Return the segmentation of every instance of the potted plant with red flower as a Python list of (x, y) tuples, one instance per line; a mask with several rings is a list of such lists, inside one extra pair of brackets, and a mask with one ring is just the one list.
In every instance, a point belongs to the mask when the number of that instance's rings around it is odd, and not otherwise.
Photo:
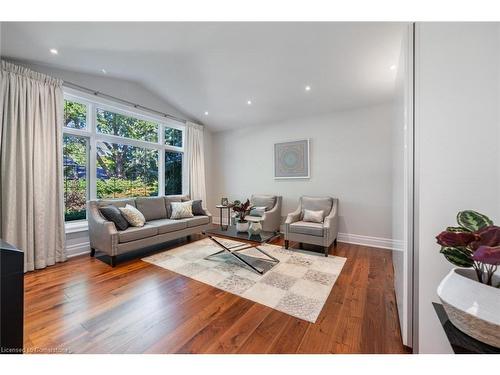
[(441, 247), (440, 251), (448, 261), (458, 267), (453, 269), (443, 280), (439, 286), (437, 292), (452, 323), (458, 328), (470, 336), (494, 346), (500, 347), (500, 276), (496, 273), (500, 260), (500, 227), (494, 225), (492, 221), (486, 215), (470, 210), (459, 212), (457, 216), (458, 226), (448, 227), (436, 237), (438, 243)]
[(236, 201), (234, 202), (233, 211), (237, 214), (235, 219), (237, 232), (247, 232), (249, 228), (249, 224), (247, 220), (245, 220), (245, 218), (249, 213), (251, 209), (250, 201), (247, 199), (245, 203), (240, 203), (242, 202)]

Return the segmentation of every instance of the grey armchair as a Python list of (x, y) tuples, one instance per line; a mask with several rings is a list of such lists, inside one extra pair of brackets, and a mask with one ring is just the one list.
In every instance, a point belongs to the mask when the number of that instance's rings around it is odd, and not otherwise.
[[(262, 230), (269, 232), (278, 232), (281, 222), (281, 217), (282, 197), (280, 196), (259, 194), (255, 194), (250, 197), (250, 202), (253, 207), (265, 207), (265, 211), (262, 217), (247, 215), (246, 218), (249, 221), (260, 221), (262, 225)], [(234, 226), (234, 217), (233, 215), (232, 220)]]
[[(289, 248), (289, 241), (296, 241), (301, 244), (306, 243), (323, 246), (325, 255), (328, 256), (329, 247), (333, 242), (336, 246), (337, 241), (338, 227), (338, 199), (329, 197), (312, 197), (304, 196), (300, 198), (298, 209), (287, 216), (285, 223), (285, 248)], [(304, 216), (304, 209), (315, 211), (323, 211), (323, 223), (306, 222), (302, 220)]]

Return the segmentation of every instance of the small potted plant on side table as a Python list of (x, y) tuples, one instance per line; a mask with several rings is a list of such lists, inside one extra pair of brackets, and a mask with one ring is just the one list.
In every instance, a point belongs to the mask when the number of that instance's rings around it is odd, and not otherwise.
[(233, 202), (236, 204), (233, 207), (233, 211), (237, 213), (236, 220), (236, 228), (237, 232), (247, 232), (249, 228), (249, 224), (247, 220), (245, 220), (245, 218), (249, 213), (251, 208), (250, 201), (247, 199), (245, 203), (242, 203), (238, 201)]
[(450, 320), (458, 329), (478, 340), (496, 347), (500, 347), (500, 275), (496, 273), (497, 267), (500, 263), (500, 227), (493, 225), (492, 221), (486, 216), (477, 212), (468, 210), (459, 212), (457, 216), (458, 226), (448, 228), (436, 237), (438, 243), (441, 247), (441, 252), (447, 260), (456, 266), (441, 282), (438, 288), (437, 293)]

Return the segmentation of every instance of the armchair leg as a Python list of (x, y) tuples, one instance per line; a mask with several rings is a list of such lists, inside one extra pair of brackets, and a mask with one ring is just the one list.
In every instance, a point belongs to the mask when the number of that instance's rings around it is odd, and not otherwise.
[(90, 255), (90, 257), (94, 257), (96, 252), (95, 248), (91, 248)]
[(330, 247), (326, 246), (324, 248), (324, 253), (325, 257), (328, 257), (329, 248)]
[(288, 249), (289, 247), (289, 241), (287, 240), (285, 240), (285, 249)]

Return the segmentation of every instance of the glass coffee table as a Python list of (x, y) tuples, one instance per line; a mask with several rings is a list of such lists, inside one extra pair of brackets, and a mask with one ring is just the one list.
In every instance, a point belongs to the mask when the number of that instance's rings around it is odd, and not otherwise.
[[(253, 271), (261, 275), (262, 275), (269, 270), (260, 269), (253, 265), (249, 260), (252, 258), (261, 261), (270, 262), (274, 267), (280, 261), (263, 250), (259, 248), (259, 245), (266, 244), (277, 238), (280, 234), (276, 232), (266, 232), (262, 231), (259, 235), (249, 235), (249, 233), (243, 232), (237, 232), (235, 226), (228, 226), (226, 231), (219, 227), (215, 227), (204, 231), (204, 234), (210, 238), (213, 242), (219, 246), (221, 250), (210, 255), (204, 258), (208, 259), (222, 253), (227, 253), (231, 255), (241, 263), (243, 267), (248, 267)], [(248, 255), (244, 257), (237, 253), (249, 249), (254, 248), (268, 258), (253, 257)], [(220, 239), (227, 239), (242, 242), (236, 245), (228, 247), (221, 242)], [(244, 258), (249, 258), (248, 260)]]

